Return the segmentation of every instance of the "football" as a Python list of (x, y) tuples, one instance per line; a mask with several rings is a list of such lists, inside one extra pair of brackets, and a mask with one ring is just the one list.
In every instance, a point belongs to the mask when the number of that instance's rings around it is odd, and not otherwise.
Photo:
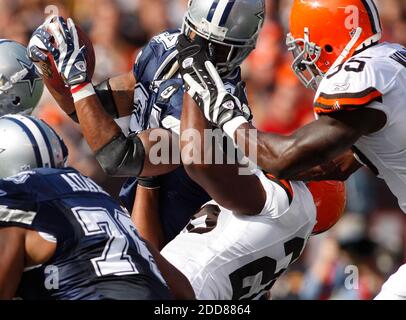
[[(55, 90), (62, 95), (67, 97), (71, 95), (69, 88), (65, 84), (63, 80), (58, 71), (53, 58), (51, 54), (47, 53), (48, 58), (48, 62), (39, 64), (43, 75), (43, 80), (47, 87)], [(90, 39), (84, 31), (77, 25), (76, 26), (79, 38), (80, 45), (86, 47), (86, 60), (90, 77), (92, 79), (94, 73), (96, 60), (95, 55), (94, 48)]]

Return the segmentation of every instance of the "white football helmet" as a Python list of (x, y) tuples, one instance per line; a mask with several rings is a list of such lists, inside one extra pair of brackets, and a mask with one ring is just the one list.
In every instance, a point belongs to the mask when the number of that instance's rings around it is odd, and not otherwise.
[(0, 115), (21, 113), (28, 114), (37, 106), (42, 96), (44, 88), (43, 82), (34, 65), (27, 56), (27, 51), (25, 47), (18, 43), (10, 40), (0, 39)]

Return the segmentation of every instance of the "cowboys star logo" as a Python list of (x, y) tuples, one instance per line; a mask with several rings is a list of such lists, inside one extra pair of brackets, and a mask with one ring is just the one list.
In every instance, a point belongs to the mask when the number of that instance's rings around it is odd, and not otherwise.
[(256, 15), (261, 22), (263, 22), (265, 19), (265, 12), (260, 12), (256, 14)]
[(29, 72), (18, 82), (26, 82), (29, 86), (30, 91), (31, 95), (33, 94), (35, 87), (37, 81), (41, 81), (41, 77), (39, 76), (33, 63), (29, 64), (25, 63), (25, 62), (18, 59), (17, 60), (23, 68), (27, 70)]

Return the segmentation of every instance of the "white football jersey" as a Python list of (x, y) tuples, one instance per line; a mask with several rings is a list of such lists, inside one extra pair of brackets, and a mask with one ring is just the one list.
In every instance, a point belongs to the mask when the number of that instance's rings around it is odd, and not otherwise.
[(324, 78), (319, 87), (315, 100), (315, 112), (320, 115), (345, 110), (355, 110), (365, 108), (371, 108), (383, 111), (387, 118), (387, 123), (380, 131), (370, 135), (361, 137), (355, 145), (357, 152), (360, 156), (361, 162), (368, 165), (380, 178), (384, 179), (391, 190), (398, 199), (401, 209), (406, 212), (406, 88), (406, 48), (396, 44), (383, 43), (365, 50), (358, 54), (342, 65), (333, 70)]
[(289, 188), (292, 196), (290, 203), (287, 191), (279, 184), (270, 180), (263, 173), (258, 174), (267, 193), (267, 201), (262, 214), (255, 216), (241, 216), (219, 206), (214, 202), (209, 202), (202, 209), (191, 221), (184, 231), (164, 248), (162, 252), (163, 256), (184, 273), (191, 283), (199, 300), (223, 300), (258, 299), (268, 291), (280, 275), (300, 256), (316, 223), (316, 208), (311, 194), (303, 182), (291, 182)]

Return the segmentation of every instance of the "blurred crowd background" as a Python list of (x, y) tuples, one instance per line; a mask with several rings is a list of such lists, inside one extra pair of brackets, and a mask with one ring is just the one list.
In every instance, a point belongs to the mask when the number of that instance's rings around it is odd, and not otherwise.
[[(376, 295), (385, 279), (406, 260), (406, 218), (399, 209), (396, 201), (384, 184), (365, 169), (353, 176), (347, 183), (348, 195), (347, 213), (339, 224), (326, 234), (312, 238), (303, 258), (291, 268), (285, 276), (277, 282), (272, 293), (273, 299), (371, 299)], [(97, 58), (96, 72), (93, 81), (97, 83), (112, 76), (131, 70), (137, 52), (155, 35), (166, 29), (180, 27), (188, 0), (0, 0), (0, 38), (8, 38), (27, 44), (31, 34), (49, 13), (73, 17), (89, 35), (94, 45)], [(288, 134), (314, 119), (312, 108), (312, 92), (303, 88), (290, 69), (291, 58), (285, 47), (285, 36), (288, 31), (291, 0), (267, 0), (267, 19), (256, 50), (243, 65), (243, 74), (246, 81), (256, 124), (262, 130)], [(108, 179), (101, 171), (85, 142), (78, 127), (58, 109), (49, 94), (45, 94), (40, 107), (34, 112), (53, 126), (64, 138), (71, 150), (69, 163), (94, 179), (116, 196), (122, 180)], [(381, 14), (385, 40), (406, 45), (406, 0), (375, 0)]]

